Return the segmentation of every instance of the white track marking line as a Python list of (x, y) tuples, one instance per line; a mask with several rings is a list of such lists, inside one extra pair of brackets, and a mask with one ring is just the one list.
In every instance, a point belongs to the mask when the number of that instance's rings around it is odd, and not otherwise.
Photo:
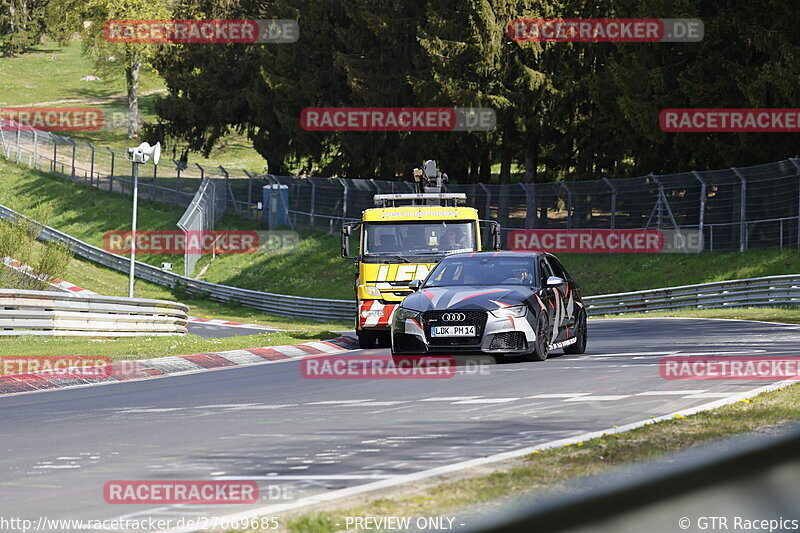
[(706, 392), (704, 393), (690, 394), (684, 397), (686, 399), (699, 399), (720, 398), (724, 398), (730, 396), (734, 392), (722, 392), (720, 393)]
[(214, 480), (358, 480), (381, 479), (388, 479), (394, 477), (394, 475), (388, 474), (384, 475), (374, 474), (335, 474), (333, 475), (270, 475), (248, 476), (216, 476)]
[(519, 400), (520, 398), (482, 398), (477, 399), (463, 400), (451, 403), (455, 405), (458, 404), (495, 404), (511, 402)]
[(336, 400), (320, 401), (307, 403), (304, 405), (336, 405), (357, 404), (365, 402), (374, 401), (374, 399), (361, 399), (357, 400)]
[(707, 389), (700, 389), (692, 390), (689, 389), (685, 390), (679, 390), (649, 391), (635, 394), (635, 396), (648, 396), (671, 395), (679, 395), (698, 394), (703, 393), (707, 391)]
[(608, 395), (604, 396), (600, 395), (594, 396), (590, 395), (588, 396), (582, 396), (566, 399), (563, 401), (568, 402), (593, 401), (613, 401), (618, 400), (632, 396), (630, 395)]
[(451, 402), (481, 398), (483, 396), (455, 396), (451, 397), (440, 397), (428, 398), (417, 400), (423, 402), (437, 402), (441, 401), (446, 402)]
[(581, 396), (587, 396), (592, 393), (546, 393), (527, 397), (525, 398), (532, 399), (554, 399), (571, 398)]
[(409, 401), (370, 401), (354, 404), (355, 407), (370, 406), (368, 407), (383, 406), (391, 406), (401, 404), (406, 404), (411, 402)]

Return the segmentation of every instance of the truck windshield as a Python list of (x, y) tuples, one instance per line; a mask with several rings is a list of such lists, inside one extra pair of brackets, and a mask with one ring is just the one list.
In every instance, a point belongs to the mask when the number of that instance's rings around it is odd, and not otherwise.
[(415, 255), (437, 255), (460, 252), (476, 251), (476, 238), (473, 222), (463, 221), (437, 222), (403, 223), (379, 224), (375, 223), (365, 224), (364, 254), (373, 256), (392, 255), (400, 256)]

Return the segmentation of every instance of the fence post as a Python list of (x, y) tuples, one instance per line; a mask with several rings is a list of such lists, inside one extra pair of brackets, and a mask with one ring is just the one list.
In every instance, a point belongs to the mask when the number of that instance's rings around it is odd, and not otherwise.
[(155, 201), (155, 196), (157, 177), (157, 165), (153, 165), (154, 170), (153, 173), (153, 180), (151, 184), (150, 199), (151, 201)]
[(526, 214), (525, 229), (531, 229), (535, 226), (536, 212), (535, 183), (528, 183), (526, 184), (521, 184), (525, 190), (526, 200)]
[(93, 145), (89, 142), (86, 143), (90, 147), (91, 151), (90, 175), (90, 186), (94, 185), (93, 179), (94, 165), (95, 153), (95, 149)]
[(342, 184), (343, 188), (342, 203), (343, 203), (342, 212), (342, 222), (343, 226), (346, 222), (347, 214), (348, 190), (347, 185), (343, 178), (338, 178), (338, 181)]
[(33, 169), (35, 170), (37, 169), (38, 151), (38, 132), (34, 128), (33, 133), (34, 138), (33, 157)]
[(311, 184), (310, 212), (309, 217), (309, 225), (312, 229), (314, 228), (315, 218), (316, 193), (316, 186), (314, 182), (310, 182)]
[(248, 178), (247, 207), (247, 218), (249, 218), (252, 211), (251, 206), (252, 208), (252, 190), (253, 180), (251, 174), (247, 170), (243, 169), (242, 170)]
[(561, 181), (561, 185), (567, 192), (567, 230), (572, 229), (572, 192), (568, 186), (565, 181)]
[(746, 214), (746, 198), (747, 190), (746, 181), (744, 177), (741, 173), (738, 168), (730, 168), (741, 181), (740, 222), (740, 251), (745, 251), (747, 248), (747, 237)]
[(616, 221), (616, 207), (618, 191), (609, 178), (601, 178), (606, 184), (612, 192), (611, 201), (611, 208), (610, 229), (615, 229)]
[(175, 165), (176, 169), (176, 173), (175, 198), (175, 204), (180, 206), (180, 187), (181, 171), (184, 166), (183, 162), (172, 159), (172, 160)]
[(17, 152), (16, 161), (19, 162), (21, 155), (20, 136), (20, 123), (16, 122), (16, 142)]
[(52, 168), (52, 172), (55, 173), (56, 172), (57, 156), (57, 146), (58, 142), (56, 136), (51, 133), (51, 137), (53, 141), (53, 151)]
[(491, 202), (491, 194), (488, 188), (483, 183), (479, 183), (480, 188), (483, 190), (486, 196), (485, 207), (485, 217), (487, 220), (490, 219), (490, 215), (491, 211), (490, 212)]
[(109, 191), (113, 191), (114, 170), (115, 162), (115, 152), (108, 147), (104, 147), (111, 155), (111, 168), (109, 178)]
[[(798, 196), (798, 201), (797, 224), (797, 246), (800, 250), (800, 193)], [(790, 158), (790, 160), (797, 170), (800, 175), (800, 164), (796, 158)]]
[(699, 230), (702, 236), (704, 229), (704, 219), (706, 202), (706, 198), (707, 188), (706, 183), (700, 174), (696, 171), (692, 171), (692, 175), (701, 183), (700, 201), (699, 224)]
[[(71, 166), (71, 179), (74, 180), (76, 175), (75, 170), (76, 170), (75, 166), (76, 152), (76, 142), (72, 139), (70, 137), (66, 137), (68, 141), (72, 144), (72, 154), (71, 159), (72, 157)], [(85, 178), (84, 181), (85, 183)]]
[(217, 166), (223, 173), (225, 177), (225, 184), (227, 192), (227, 195), (233, 205), (234, 209), (237, 214), (241, 214), (241, 209), (237, 201), (231, 186), (230, 184), (229, 175), (228, 171), (221, 166)]

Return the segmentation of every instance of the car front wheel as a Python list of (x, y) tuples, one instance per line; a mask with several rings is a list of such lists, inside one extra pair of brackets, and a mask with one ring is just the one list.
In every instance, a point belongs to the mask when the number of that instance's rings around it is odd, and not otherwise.
[(545, 313), (540, 313), (536, 325), (536, 338), (533, 351), (524, 357), (524, 361), (544, 361), (547, 359), (549, 352), (549, 328), (549, 321)]

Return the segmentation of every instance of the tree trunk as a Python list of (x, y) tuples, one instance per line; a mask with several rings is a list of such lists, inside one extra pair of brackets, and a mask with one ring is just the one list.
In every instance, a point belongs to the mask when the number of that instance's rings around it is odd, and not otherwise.
[(131, 59), (129, 64), (126, 68), (126, 77), (129, 115), (128, 118), (128, 139), (134, 139), (139, 137), (139, 126), (140, 122), (139, 115), (138, 91), (139, 85), (139, 73), (141, 65), (141, 60), (138, 50), (134, 49), (131, 54)]
[(513, 143), (512, 137), (514, 129), (513, 118), (510, 111), (506, 111), (503, 123), (503, 135), (501, 147), (501, 163), (499, 181), (501, 185), (498, 206), (498, 220), (502, 226), (507, 226), (509, 214), (509, 196), (511, 193), (511, 171)]
[(15, 4), (14, 0), (9, 3), (9, 36), (8, 38), (11, 42), (11, 44), (8, 48), (8, 57), (15, 57), (15, 45), (16, 47), (15, 38)]

